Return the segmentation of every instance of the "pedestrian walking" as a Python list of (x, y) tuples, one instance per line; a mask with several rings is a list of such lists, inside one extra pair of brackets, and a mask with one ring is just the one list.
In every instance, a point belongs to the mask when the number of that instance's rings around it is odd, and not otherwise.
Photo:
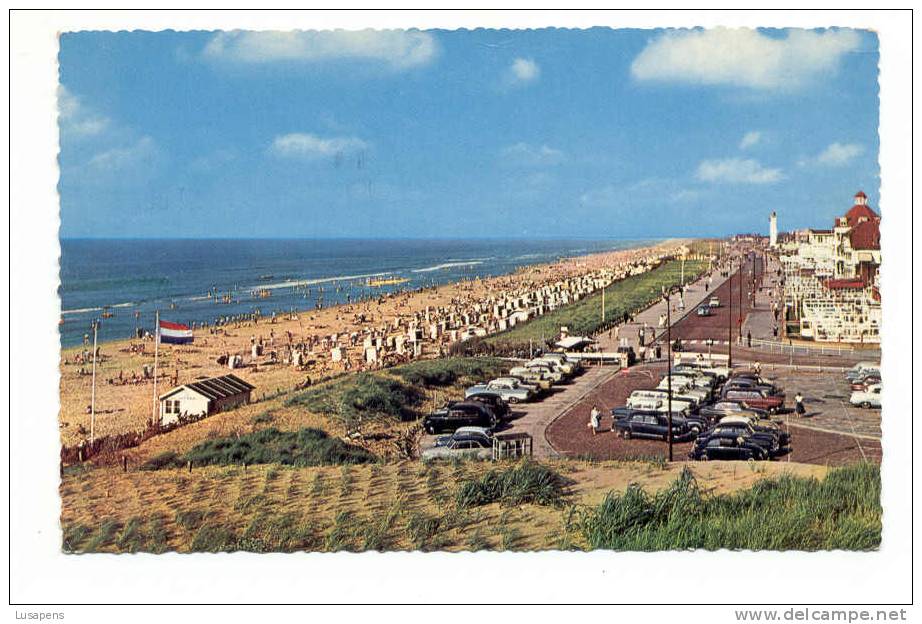
[(747, 329), (747, 347), (751, 347), (752, 345), (752, 338), (751, 331)]
[(804, 402), (803, 404), (804, 399), (803, 395), (798, 391), (794, 397), (795, 407), (795, 411), (798, 416), (803, 417), (805, 414)]
[(753, 366), (753, 370), (757, 375), (761, 375), (761, 365), (759, 361), (756, 361)]
[(597, 406), (594, 405), (590, 412), (590, 419), (588, 425), (591, 428), (593, 436), (597, 434), (600, 426), (600, 411)]

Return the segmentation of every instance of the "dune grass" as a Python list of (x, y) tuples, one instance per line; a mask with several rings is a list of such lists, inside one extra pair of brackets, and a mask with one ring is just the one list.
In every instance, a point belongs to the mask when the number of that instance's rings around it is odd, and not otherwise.
[(196, 446), (184, 455), (168, 452), (154, 457), (141, 466), (142, 471), (181, 467), (191, 461), (193, 466), (277, 464), (293, 466), (309, 466), (365, 463), (376, 461), (376, 457), (365, 449), (348, 444), (317, 429), (306, 428), (299, 431), (281, 431), (272, 428), (256, 431), (245, 435), (211, 439)]
[(124, 473), (116, 469), (66, 476), (62, 496), (62, 548), (67, 552), (223, 552), (240, 550), (255, 552), (405, 550), (462, 550), (488, 548), (508, 550), (565, 549), (669, 550), (730, 548), (819, 550), (826, 549), (866, 550), (879, 547), (881, 537), (880, 478), (877, 466), (864, 465), (816, 471), (777, 462), (765, 463), (766, 473), (735, 462), (712, 462), (691, 467), (698, 479), (674, 465), (668, 475), (628, 462), (610, 462), (582, 468), (569, 459), (535, 463), (487, 465), (473, 462), (428, 467), (405, 463), (306, 467), (252, 466), (246, 471), (239, 467), (207, 466), (195, 469)]
[(632, 485), (624, 493), (610, 493), (600, 505), (584, 512), (578, 520), (579, 529), (589, 548), (634, 551), (653, 551), (683, 549), (822, 550), (871, 550), (879, 547), (881, 539), (880, 474), (878, 466), (869, 463), (834, 469), (822, 480), (788, 476), (761, 479), (752, 487), (729, 494), (704, 497), (692, 473), (686, 469), (669, 487), (651, 495), (638, 485)]
[(525, 461), (515, 466), (499, 470), (491, 470), (484, 474), (480, 478), (462, 481), (459, 485), (456, 493), (455, 502), (459, 508), (475, 507), (499, 502), (502, 506), (512, 506), (530, 503), (548, 506), (556, 506), (562, 501), (564, 490), (564, 480), (559, 474), (547, 466), (531, 461)]

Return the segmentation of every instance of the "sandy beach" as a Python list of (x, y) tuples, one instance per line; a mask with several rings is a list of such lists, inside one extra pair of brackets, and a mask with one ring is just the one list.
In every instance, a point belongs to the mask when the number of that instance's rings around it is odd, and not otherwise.
[[(459, 302), (483, 301), (500, 292), (536, 287), (614, 267), (676, 250), (685, 241), (669, 240), (653, 246), (569, 258), (550, 264), (528, 266), (504, 276), (453, 283), (420, 291), (384, 296), (376, 300), (359, 302), (275, 317), (230, 324), (215, 333), (213, 328), (195, 330), (195, 342), (190, 345), (160, 345), (157, 391), (158, 395), (177, 385), (232, 372), (218, 362), (220, 355), (240, 354), (244, 367), (234, 372), (256, 386), (253, 400), (286, 391), (307, 383), (313, 383), (344, 370), (363, 370), (362, 347), (345, 350), (343, 362), (333, 362), (329, 350), (321, 347), (321, 338), (362, 332), (370, 328), (382, 328), (398, 319)], [(154, 413), (154, 383), (149, 374), (145, 379), (144, 368), (152, 370), (154, 362), (154, 344), (152, 340), (120, 340), (100, 344), (97, 371), (95, 434), (97, 438), (112, 434), (143, 430)], [(63, 349), (60, 368), (60, 428), (62, 444), (70, 446), (90, 437), (91, 357), (83, 362), (84, 346)], [(289, 344), (311, 344), (306, 363), (299, 367), (287, 363), (284, 356)], [(447, 343), (443, 341), (423, 341), (421, 357), (435, 357)], [(252, 343), (262, 341), (263, 351), (259, 357), (252, 357)]]

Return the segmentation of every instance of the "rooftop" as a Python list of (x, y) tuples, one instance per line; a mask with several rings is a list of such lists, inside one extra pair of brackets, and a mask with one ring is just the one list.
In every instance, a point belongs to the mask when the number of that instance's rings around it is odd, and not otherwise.
[(206, 379), (190, 383), (172, 389), (158, 398), (162, 399), (166, 398), (177, 392), (183, 388), (188, 388), (212, 400), (225, 398), (251, 391), (256, 387), (232, 374)]

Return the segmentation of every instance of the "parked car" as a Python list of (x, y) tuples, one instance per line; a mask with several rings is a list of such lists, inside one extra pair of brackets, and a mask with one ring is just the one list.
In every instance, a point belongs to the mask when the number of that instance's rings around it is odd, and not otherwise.
[(881, 408), (881, 390), (882, 386), (879, 384), (875, 384), (868, 387), (867, 391), (857, 391), (853, 392), (850, 398), (850, 404), (866, 408)]
[[(699, 416), (685, 413), (677, 414), (674, 413), (673, 418), (674, 425), (678, 418), (684, 419), (688, 426), (690, 432), (694, 437), (706, 430), (710, 425), (707, 421)], [(651, 412), (666, 415), (665, 409), (661, 411), (653, 410), (638, 410), (625, 406), (613, 408), (610, 410), (613, 420), (611, 428), (612, 431), (617, 431), (616, 422), (630, 417), (636, 414), (650, 413)]]
[(757, 430), (750, 424), (743, 420), (732, 420), (728, 421), (725, 419), (701, 435), (705, 437), (715, 435), (731, 434), (746, 437), (766, 450), (770, 456), (774, 456), (782, 451), (781, 437), (777, 432)]
[(711, 307), (715, 308), (720, 307), (721, 304), (719, 298), (715, 296), (711, 297), (708, 303), (709, 307)]
[(683, 364), (679, 364), (671, 369), (672, 374), (681, 376), (688, 377), (694, 380), (696, 387), (714, 389), (718, 383), (718, 376), (714, 373), (704, 371), (698, 368)]
[(786, 449), (790, 444), (790, 433), (781, 428), (779, 424), (769, 419), (760, 418), (750, 413), (740, 413), (738, 414), (725, 416), (719, 421), (721, 425), (730, 425), (737, 424), (749, 425), (755, 432), (766, 432), (775, 434), (778, 438), (778, 443), (782, 450)]
[(871, 385), (879, 385), (881, 382), (881, 377), (878, 373), (869, 371), (862, 376), (855, 379), (850, 383), (852, 391), (866, 391)]
[(582, 370), (582, 364), (577, 360), (570, 360), (564, 353), (549, 352), (542, 355), (535, 359), (543, 361), (550, 361), (557, 364), (564, 374), (570, 375), (574, 375), (578, 373)]
[(499, 419), (485, 404), (475, 401), (465, 401), (450, 405), (435, 411), (426, 416), (423, 421), (423, 426), (426, 432), (433, 434), (448, 431), (454, 431), (461, 427), (468, 426), (477, 426), (492, 430), (497, 426)]
[(524, 365), (537, 364), (547, 367), (554, 371), (560, 373), (563, 379), (568, 379), (574, 376), (573, 367), (569, 365), (562, 364), (555, 359), (547, 357), (542, 355), (531, 359)]
[(732, 377), (724, 383), (724, 388), (743, 389), (758, 389), (765, 390), (771, 393), (777, 393), (780, 389), (772, 383), (762, 383), (756, 379), (745, 377)]
[(697, 309), (697, 316), (702, 317), (712, 316), (711, 308), (708, 306), (699, 306)]
[(704, 406), (699, 409), (699, 415), (710, 420), (710, 421), (715, 422), (726, 416), (737, 414), (754, 414), (761, 418), (768, 418), (769, 415), (767, 411), (750, 407), (744, 401), (729, 401), (721, 400), (710, 405)]
[(456, 433), (443, 444), (423, 450), (420, 455), (421, 460), (426, 461), (457, 458), (485, 460), (492, 459), (493, 452), (492, 447), (492, 441), (476, 434), (464, 433), (459, 435)]
[[(669, 420), (666, 415), (658, 412), (636, 411), (628, 417), (614, 422), (612, 430), (626, 439), (634, 437), (643, 437), (668, 440)], [(691, 438), (692, 433), (686, 420), (678, 416), (672, 416), (672, 430), (673, 440)]]
[(856, 364), (845, 373), (846, 379), (850, 381), (863, 375), (869, 372), (873, 372), (880, 373), (880, 367), (878, 362), (870, 361), (864, 361)]
[(550, 390), (553, 385), (553, 380), (541, 372), (534, 369), (523, 367), (514, 367), (509, 372), (508, 376), (517, 378), (522, 384), (534, 385), (540, 390)]
[[(484, 391), (470, 394), (465, 398), (466, 402), (474, 401), (482, 403), (488, 406), (496, 416), (502, 419), (507, 418), (510, 412), (509, 406), (499, 393), (491, 391)], [(454, 401), (448, 403), (449, 406), (462, 401)]]
[(465, 436), (478, 436), (488, 441), (492, 444), (493, 436), (492, 430), (486, 427), (470, 426), (463, 426), (455, 430), (452, 434), (439, 436), (436, 440), (435, 445), (445, 445), (452, 439), (456, 439)]
[(746, 436), (738, 436), (731, 432), (699, 437), (693, 449), (688, 456), (692, 459), (699, 460), (769, 460), (769, 454), (762, 446)]
[(565, 377), (563, 372), (546, 362), (529, 361), (525, 363), (520, 367), (513, 368), (510, 373), (514, 375), (519, 375), (518, 371), (522, 369), (527, 370), (535, 374), (539, 374), (554, 383), (559, 383), (563, 381)]
[(498, 377), (492, 381), (502, 383), (509, 383), (521, 388), (531, 391), (532, 395), (536, 395), (541, 391), (538, 385), (525, 382), (515, 376), (507, 375), (508, 376)]
[[(633, 409), (652, 411), (666, 412), (669, 408), (669, 394), (666, 390), (654, 389), (652, 390), (636, 390), (631, 393), (627, 400), (627, 406)], [(690, 412), (694, 410), (696, 403), (693, 399), (687, 399), (672, 395), (671, 407), (672, 413)]]
[(730, 401), (741, 401), (752, 407), (759, 409), (763, 409), (771, 413), (775, 412), (783, 408), (785, 400), (785, 395), (781, 393), (773, 393), (764, 389), (756, 388), (735, 388), (725, 386), (722, 391), (720, 399)]
[(504, 400), (510, 403), (516, 403), (528, 401), (535, 395), (531, 389), (521, 386), (517, 380), (509, 379), (495, 379), (484, 384), (479, 384), (469, 387), (465, 392), (465, 399), (471, 395), (486, 392), (493, 392), (497, 394)]

